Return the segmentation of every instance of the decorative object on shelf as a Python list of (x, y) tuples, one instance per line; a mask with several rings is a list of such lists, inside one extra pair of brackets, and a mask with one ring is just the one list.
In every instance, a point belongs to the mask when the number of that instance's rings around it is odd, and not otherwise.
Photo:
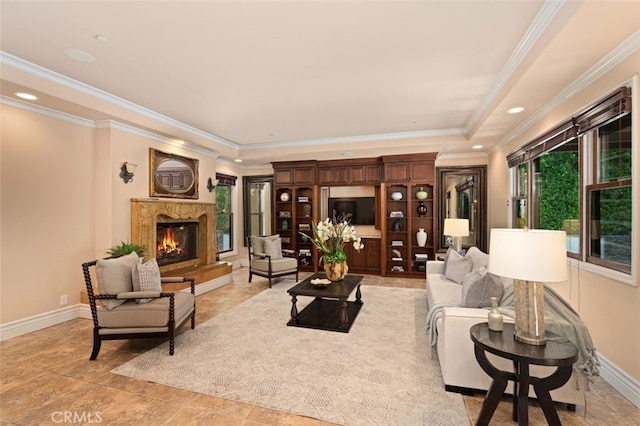
[(289, 193), (285, 192), (283, 192), (280, 196), (280, 200), (284, 202), (288, 202), (290, 200), (290, 196)]
[(301, 238), (303, 242), (309, 242), (309, 237), (307, 235), (303, 234), (302, 234)]
[(428, 198), (428, 194), (427, 191), (425, 191), (423, 187), (420, 187), (418, 191), (417, 191), (415, 195), (418, 200), (424, 200)]
[(123, 180), (125, 184), (133, 180), (134, 174), (137, 167), (137, 164), (130, 163), (126, 162), (124, 162), (121, 168), (120, 176)]
[(279, 217), (284, 218), (290, 218), (291, 216), (291, 212), (289, 211), (280, 211), (279, 213)]
[(469, 219), (446, 218), (444, 222), (444, 226), (443, 235), (453, 237), (453, 244), (456, 251), (460, 252), (462, 247), (461, 241), (461, 237), (469, 236)]
[(397, 261), (402, 261), (403, 259), (402, 254), (399, 250), (395, 249), (392, 249), (392, 251), (394, 255), (394, 257), (392, 257), (392, 260)]
[(305, 196), (299, 196), (297, 197), (298, 201), (299, 202), (309, 202), (309, 198)]
[(419, 247), (425, 247), (427, 240), (428, 235), (427, 234), (424, 229), (425, 228), (419, 228), (418, 232), (416, 233), (416, 237), (417, 243)]
[(285, 218), (282, 222), (282, 229), (284, 230), (288, 230), (289, 226), (289, 221), (286, 219)]
[(311, 225), (307, 223), (299, 223), (298, 226), (299, 230), (303, 231), (307, 231), (311, 229)]
[(423, 217), (427, 215), (428, 211), (428, 209), (424, 202), (420, 201), (418, 206), (416, 210), (419, 217)]
[(404, 213), (401, 211), (391, 211), (389, 215), (389, 217), (404, 217)]
[(397, 201), (402, 200), (403, 196), (401, 192), (396, 192), (398, 191), (394, 192), (391, 195), (392, 200), (393, 200)]
[(517, 229), (501, 229), (493, 228), (490, 235), (490, 255), (488, 271), (496, 275), (514, 279), (513, 289), (514, 299), (515, 323), (514, 339), (532, 345), (546, 345), (545, 332), (544, 309), (544, 283), (562, 282), (567, 280), (567, 268), (566, 235), (565, 231)]
[(488, 326), (490, 330), (499, 332), (503, 331), (503, 315), (499, 312), (498, 307), (499, 299), (496, 297), (490, 297), (491, 305), (491, 309), (488, 315)]
[(394, 232), (398, 232), (402, 231), (403, 225), (401, 220), (397, 219), (393, 222), (392, 228)]
[[(347, 258), (344, 248), (344, 244), (351, 241), (356, 251), (360, 251), (364, 246), (361, 241), (361, 238), (356, 235), (355, 227), (341, 217), (334, 215), (332, 219), (327, 218), (325, 221), (319, 222), (313, 227), (313, 236), (310, 240), (322, 254), (322, 259), (327, 278), (332, 281), (337, 281), (342, 280), (347, 273), (348, 269), (346, 262)], [(302, 235), (307, 235), (301, 232)]]
[(303, 207), (304, 215), (307, 216), (311, 216), (312, 208), (313, 207), (309, 204), (305, 204)]

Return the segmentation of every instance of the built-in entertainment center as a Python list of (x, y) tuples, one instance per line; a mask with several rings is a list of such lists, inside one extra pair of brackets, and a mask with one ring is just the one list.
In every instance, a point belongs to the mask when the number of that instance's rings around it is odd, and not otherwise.
[(302, 271), (321, 271), (318, 254), (310, 240), (300, 232), (310, 235), (313, 224), (330, 217), (334, 209), (339, 215), (345, 212), (352, 213), (352, 221), (365, 245), (365, 249), (358, 253), (350, 246), (345, 246), (350, 272), (367, 273), (385, 276), (425, 276), (426, 259), (434, 259), (436, 250), (435, 191), (435, 153), (376, 157), (372, 158), (320, 161), (274, 162), (274, 231), (282, 236), (283, 248), (297, 251)]

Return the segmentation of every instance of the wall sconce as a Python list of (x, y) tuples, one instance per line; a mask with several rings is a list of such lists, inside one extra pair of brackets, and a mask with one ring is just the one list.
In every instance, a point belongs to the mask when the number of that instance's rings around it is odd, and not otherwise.
[(133, 180), (134, 174), (137, 167), (137, 164), (130, 163), (126, 162), (124, 162), (121, 168), (120, 176), (123, 180), (125, 184)]
[(210, 177), (209, 176), (207, 183), (207, 190), (208, 188), (209, 192), (213, 192), (213, 191), (216, 187), (218, 185), (219, 181), (218, 179), (213, 179)]

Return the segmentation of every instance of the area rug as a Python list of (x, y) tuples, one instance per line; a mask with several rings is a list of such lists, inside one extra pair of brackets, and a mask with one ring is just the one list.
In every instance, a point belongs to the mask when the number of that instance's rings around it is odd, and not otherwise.
[[(177, 336), (174, 356), (168, 356), (167, 342), (116, 368), (111, 372), (139, 379), (345, 425), (469, 425), (462, 398), (459, 394), (445, 392), (438, 362), (432, 358), (425, 331), (427, 307), (426, 290), (362, 286), (363, 306), (349, 332), (342, 333), (286, 326), (292, 304), (286, 291), (296, 283), (287, 279), (228, 311)], [(312, 298), (298, 297), (298, 309), (302, 309)]]

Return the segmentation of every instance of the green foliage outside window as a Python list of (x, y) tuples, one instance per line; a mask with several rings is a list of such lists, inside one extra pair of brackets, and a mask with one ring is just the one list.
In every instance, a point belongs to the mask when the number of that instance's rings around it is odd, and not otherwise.
[(232, 250), (233, 233), (232, 232), (232, 217), (231, 195), (232, 187), (228, 185), (218, 185), (215, 192), (216, 196), (216, 210), (217, 214), (216, 235), (219, 252), (229, 251)]
[(574, 229), (577, 222), (567, 222), (579, 219), (579, 192), (580, 188), (579, 181), (579, 168), (577, 152), (552, 152), (547, 155), (543, 155), (536, 160), (536, 170), (541, 176), (539, 183), (539, 223), (537, 227), (541, 229), (564, 230), (568, 233), (578, 234), (580, 229)]

